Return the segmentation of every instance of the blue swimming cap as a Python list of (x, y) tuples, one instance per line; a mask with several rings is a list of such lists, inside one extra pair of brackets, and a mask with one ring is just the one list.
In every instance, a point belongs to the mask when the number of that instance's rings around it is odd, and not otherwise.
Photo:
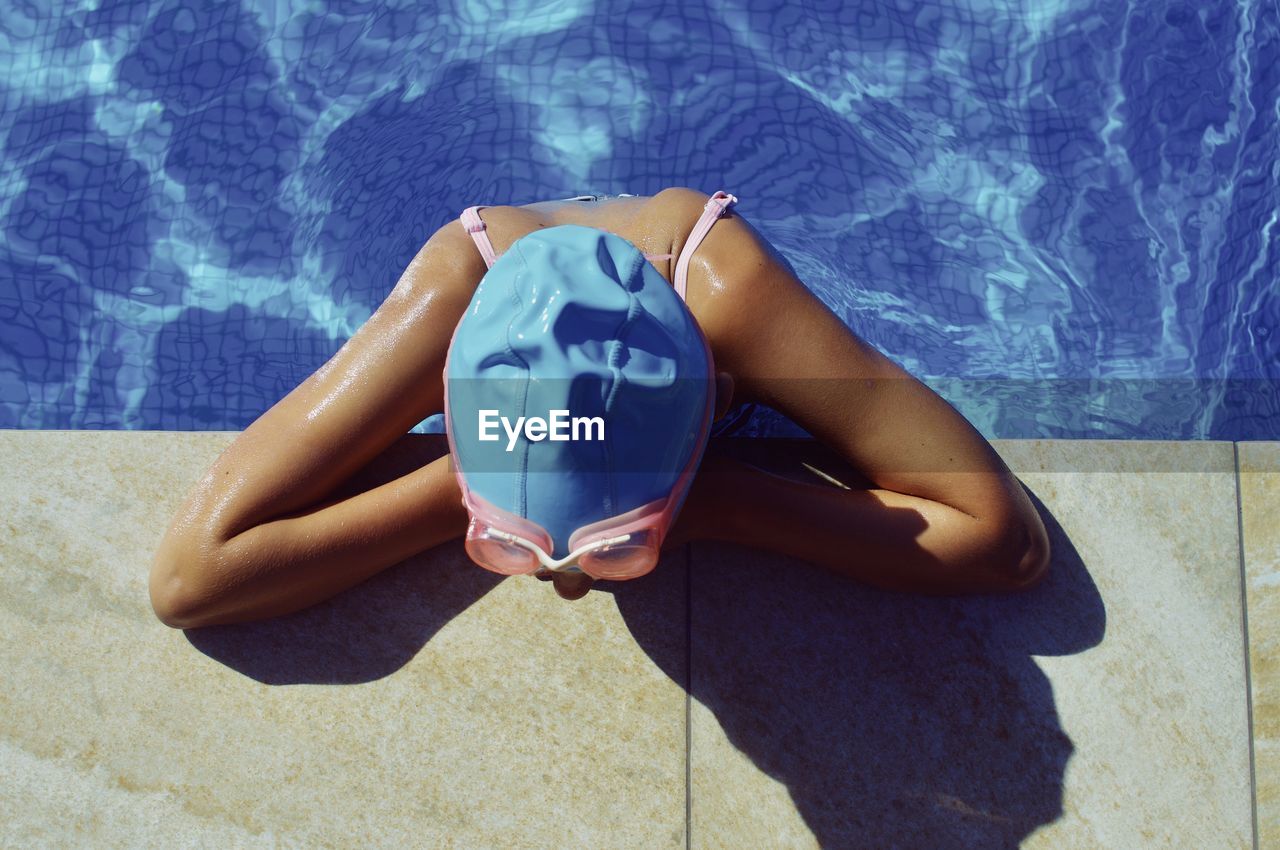
[[(671, 494), (684, 467), (701, 459), (714, 404), (714, 373), (705, 337), (682, 299), (636, 246), (615, 234), (585, 225), (560, 225), (527, 233), (499, 257), (481, 280), (453, 336), (445, 374), (446, 416), (456, 467), (472, 492), (503, 510), (537, 523), (552, 536), (555, 558), (567, 556), (569, 536), (580, 527), (630, 511)], [(546, 429), (518, 428), (522, 417), (526, 423), (540, 419), (566, 439), (552, 439)]]

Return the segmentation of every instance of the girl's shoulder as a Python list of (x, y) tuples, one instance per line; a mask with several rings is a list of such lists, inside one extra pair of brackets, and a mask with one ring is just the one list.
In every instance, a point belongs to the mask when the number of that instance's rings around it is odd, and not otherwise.
[[(518, 239), (538, 229), (565, 224), (579, 224), (597, 227), (623, 237), (647, 254), (670, 255), (669, 259), (653, 260), (656, 269), (674, 286), (676, 265), (711, 195), (693, 188), (674, 185), (649, 196), (613, 199), (601, 202), (548, 202), (514, 206), (484, 206), (478, 211), (495, 254), (501, 255)], [(774, 247), (745, 219), (735, 205), (719, 217), (689, 257), (687, 298), (691, 310), (702, 320), (706, 311), (718, 311), (726, 300), (734, 302), (751, 294), (752, 282), (766, 264), (789, 266)], [(431, 240), (445, 247), (473, 287), (488, 269), (473, 236), (456, 217), (438, 230)]]
[[(682, 244), (694, 226), (701, 210), (691, 211), (697, 192), (681, 187), (671, 187), (651, 196), (620, 197), (596, 202), (568, 201), (546, 201), (520, 205), (483, 205), (477, 212), (485, 226), (484, 232), (496, 255), (501, 255), (522, 237), (537, 230), (567, 224), (575, 224), (595, 227), (620, 236), (647, 254), (660, 255), (672, 253), (676, 241)], [(458, 263), (469, 269), (476, 282), (488, 270), (476, 241), (463, 225), (459, 215), (440, 227), (432, 238), (456, 254)], [(673, 280), (675, 256), (669, 261), (655, 259), (654, 264), (669, 282)], [(709, 196), (702, 194), (703, 204)]]

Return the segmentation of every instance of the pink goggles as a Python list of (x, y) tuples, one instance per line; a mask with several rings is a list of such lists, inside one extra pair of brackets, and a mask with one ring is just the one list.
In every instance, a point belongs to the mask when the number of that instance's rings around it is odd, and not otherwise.
[[(567, 542), (570, 553), (559, 560), (551, 556), (554, 546), (551, 535), (537, 523), (497, 507), (471, 490), (462, 471), (455, 464), (454, 473), (470, 518), (465, 538), (465, 549), (471, 559), (481, 567), (502, 575), (533, 574), (543, 567), (554, 572), (581, 571), (596, 579), (625, 580), (641, 577), (654, 569), (659, 561), (662, 544), (682, 505), (695, 476), (709, 434), (715, 396), (709, 396), (699, 428), (699, 449), (691, 454), (667, 495), (624, 513), (588, 524), (574, 531)], [(452, 433), (447, 432), (451, 454), (457, 458)], [(446, 417), (449, 410), (448, 395), (446, 391)], [(709, 365), (711, 353), (707, 346)]]
[(596, 579), (625, 580), (643, 576), (654, 569), (660, 557), (662, 543), (692, 479), (692, 469), (681, 474), (676, 486), (669, 495), (628, 512), (581, 527), (572, 534), (568, 542), (569, 554), (560, 559), (552, 559), (553, 542), (550, 535), (536, 523), (502, 510), (465, 488), (463, 500), (471, 515), (464, 544), (467, 554), (481, 567), (503, 575), (532, 574), (543, 568), (556, 572), (569, 572), (576, 568)]

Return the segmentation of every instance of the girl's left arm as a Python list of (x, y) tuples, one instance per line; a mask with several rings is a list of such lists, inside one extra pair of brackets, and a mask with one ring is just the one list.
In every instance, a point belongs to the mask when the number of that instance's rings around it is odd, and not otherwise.
[(365, 324), (324, 365), (242, 432), (192, 489), (160, 542), (150, 573), (151, 604), (164, 622), (179, 627), (261, 618), (297, 610), (324, 599), (413, 554), (463, 533), (467, 518), (446, 455), (401, 478), (343, 499), (331, 498), (335, 490), (419, 422), (443, 407), (442, 369), (451, 334), (484, 268), (461, 224), (455, 221), (439, 229), (418, 253), (388, 297)]

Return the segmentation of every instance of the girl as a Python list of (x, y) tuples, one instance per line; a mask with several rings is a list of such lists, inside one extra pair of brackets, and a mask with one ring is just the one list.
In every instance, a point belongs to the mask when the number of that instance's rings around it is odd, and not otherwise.
[[(472, 559), (493, 570), (550, 578), (562, 598), (580, 598), (599, 577), (615, 577), (601, 566), (625, 535), (597, 535), (582, 554), (567, 553), (568, 529), (612, 522), (613, 509), (591, 518), (579, 511), (568, 525), (471, 498), (465, 476), (446, 454), (403, 477), (361, 492), (334, 497), (335, 489), (424, 418), (445, 408), (445, 360), (460, 320), (513, 243), (547, 242), (552, 227), (575, 225), (599, 231), (606, 245), (643, 252), (642, 279), (672, 286), (695, 321), (712, 363), (708, 415), (723, 426), (748, 404), (765, 403), (815, 436), (814, 452), (824, 451), (848, 464), (847, 484), (822, 473), (807, 480), (779, 475), (737, 458), (723, 440), (696, 441), (697, 417), (659, 429), (680, 445), (696, 474), (658, 494), (668, 513), (638, 535), (657, 551), (697, 539), (733, 541), (791, 556), (881, 588), (924, 593), (1000, 592), (1030, 588), (1046, 576), (1050, 554), (1046, 529), (1024, 490), (993, 449), (949, 404), (860, 338), (806, 289), (782, 255), (733, 208), (736, 197), (674, 186), (651, 196), (587, 196), (515, 206), (473, 207), (433, 233), (370, 320), (324, 365), (237, 437), (188, 496), (158, 547), (150, 578), (151, 603), (162, 622), (180, 628), (271, 617), (312, 606), (415, 554), (466, 534)], [(477, 514), (481, 503), (526, 531), (518, 534)], [(641, 552), (619, 576), (629, 579), (653, 567)], [(653, 304), (678, 303), (668, 294), (649, 292)], [(611, 260), (604, 256), (592, 273), (608, 276)]]

